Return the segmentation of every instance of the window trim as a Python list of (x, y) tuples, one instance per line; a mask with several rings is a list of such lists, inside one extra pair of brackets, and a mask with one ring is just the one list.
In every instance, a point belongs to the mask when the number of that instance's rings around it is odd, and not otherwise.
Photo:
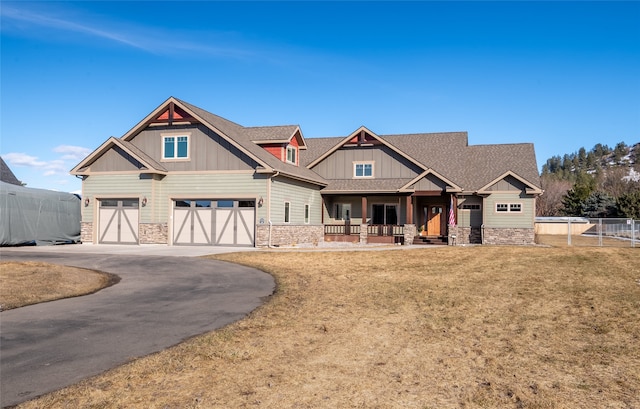
[[(292, 145), (288, 145), (286, 148), (286, 162), (295, 165), (297, 165), (298, 153), (298, 148)], [(289, 153), (292, 152), (293, 160), (294, 161), (290, 160), (290, 156)]]
[[(353, 164), (353, 178), (361, 179), (374, 178), (375, 172), (375, 165), (374, 167), (375, 162), (373, 161), (354, 161)], [(359, 165), (362, 165), (362, 171), (363, 175), (358, 177), (357, 173), (357, 169)], [(370, 165), (371, 169), (371, 173), (370, 175), (366, 175), (365, 168), (366, 170), (366, 165)]]
[(481, 211), (482, 209), (482, 208), (481, 204), (477, 203), (474, 203), (470, 204), (462, 204), (462, 208), (459, 210), (472, 211)]
[[(496, 202), (494, 208), (494, 213), (499, 214), (523, 214), (523, 202)], [(498, 210), (500, 205), (506, 208), (503, 210)], [(517, 211), (513, 208), (517, 206)]]
[(284, 219), (283, 217), (284, 223), (290, 223), (291, 217), (291, 202), (287, 201), (285, 201), (284, 204)]
[[(161, 161), (189, 161), (190, 159), (191, 133), (172, 133), (170, 134), (161, 134)], [(182, 157), (178, 155), (178, 138), (182, 137), (186, 138), (186, 156)], [(166, 140), (171, 138), (174, 142), (174, 157), (167, 157), (165, 152)]]

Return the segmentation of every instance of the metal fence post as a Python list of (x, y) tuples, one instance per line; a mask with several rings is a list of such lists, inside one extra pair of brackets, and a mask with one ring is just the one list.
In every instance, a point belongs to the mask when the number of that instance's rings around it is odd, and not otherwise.
[(598, 241), (599, 247), (602, 247), (602, 218), (599, 218), (598, 221)]
[(567, 225), (568, 231), (568, 237), (567, 242), (568, 246), (571, 246), (571, 217), (568, 217), (568, 221)]
[(635, 220), (633, 219), (631, 219), (631, 231), (632, 229), (631, 236), (631, 247), (634, 248), (635, 246)]

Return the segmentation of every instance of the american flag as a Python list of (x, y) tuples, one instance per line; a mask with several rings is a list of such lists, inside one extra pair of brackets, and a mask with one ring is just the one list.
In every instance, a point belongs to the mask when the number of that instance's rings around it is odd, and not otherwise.
[(449, 219), (448, 224), (454, 226), (455, 226), (456, 222), (455, 218), (454, 205), (453, 196), (451, 196), (450, 206), (449, 213)]

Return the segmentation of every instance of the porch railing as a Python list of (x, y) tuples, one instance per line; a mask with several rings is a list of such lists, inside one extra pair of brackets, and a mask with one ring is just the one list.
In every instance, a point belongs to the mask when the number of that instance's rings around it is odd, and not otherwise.
[[(367, 236), (404, 236), (404, 226), (400, 225), (367, 225)], [(361, 225), (357, 224), (347, 224), (328, 224), (324, 226), (324, 235), (360, 235)]]

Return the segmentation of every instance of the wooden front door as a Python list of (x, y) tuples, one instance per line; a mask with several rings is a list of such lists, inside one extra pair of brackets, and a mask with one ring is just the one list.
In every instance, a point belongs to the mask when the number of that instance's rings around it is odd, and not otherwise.
[(440, 236), (442, 232), (442, 223), (443, 219), (442, 217), (444, 206), (442, 205), (429, 205), (427, 211), (427, 220), (426, 224), (427, 228), (427, 235), (432, 236)]

